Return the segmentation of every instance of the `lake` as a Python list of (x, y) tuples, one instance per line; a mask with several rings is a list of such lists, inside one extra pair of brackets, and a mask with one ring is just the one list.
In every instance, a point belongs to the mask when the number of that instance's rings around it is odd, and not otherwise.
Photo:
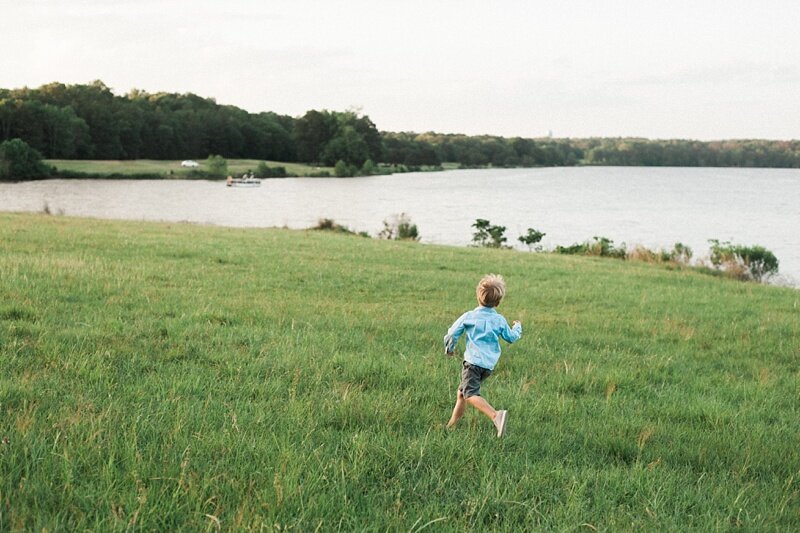
[(594, 236), (605, 236), (620, 244), (670, 247), (677, 241), (692, 246), (696, 258), (708, 255), (708, 239), (730, 240), (738, 244), (766, 246), (779, 258), (782, 282), (800, 286), (800, 169), (671, 168), (651, 167), (566, 167), (562, 168), (458, 170), (432, 173), (414, 173), (358, 178), (297, 178), (264, 180), (260, 188), (229, 188), (217, 181), (53, 180), (19, 183), (0, 183), (0, 211), (42, 211), (46, 204), (53, 214), (120, 219), (186, 222), (242, 227), (272, 227), (307, 228), (328, 217), (350, 228), (376, 235), (383, 227), (383, 220), (404, 211), (418, 227), (423, 242), (463, 246), (470, 244), (475, 219), (483, 218), (507, 227), (506, 235), (511, 245), (531, 227), (547, 233), (542, 243), (547, 248), (584, 241)]

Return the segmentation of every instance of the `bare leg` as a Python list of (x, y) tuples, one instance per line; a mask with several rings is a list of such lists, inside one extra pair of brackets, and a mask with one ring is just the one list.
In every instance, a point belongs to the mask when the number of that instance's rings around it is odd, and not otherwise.
[(459, 389), (457, 392), (457, 399), (453, 411), (451, 418), (446, 426), (449, 428), (453, 427), (463, 416), (466, 405), (462, 392)]
[(494, 422), (497, 412), (487, 401), (480, 396), (471, 396), (465, 400), (471, 405), (476, 408), (483, 413)]

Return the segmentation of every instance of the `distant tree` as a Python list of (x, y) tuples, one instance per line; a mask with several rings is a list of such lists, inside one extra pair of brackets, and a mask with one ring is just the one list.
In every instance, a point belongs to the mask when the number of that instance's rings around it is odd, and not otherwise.
[(12, 98), (8, 98), (8, 94), (4, 99), (2, 92), (4, 91), (0, 88), (0, 141), (10, 139), (14, 127), (17, 119), (17, 108), (19, 104), (17, 99)]
[(382, 161), (383, 151), (383, 145), (380, 133), (374, 124), (367, 115), (360, 116), (357, 112), (349, 111), (337, 115), (340, 126), (340, 131), (345, 126), (352, 126), (365, 145), (368, 153), (367, 157), (375, 161)]
[(150, 158), (155, 159), (202, 158), (209, 154), (250, 159), (333, 164), (341, 158), (350, 166), (362, 167), (366, 160), (414, 168), (452, 162), (466, 168), (488, 166), (635, 165), (680, 166), (785, 167), (800, 168), (800, 141), (736, 140), (705, 142), (686, 140), (651, 140), (639, 138), (547, 139), (503, 138), (498, 136), (402, 132), (380, 132), (370, 118), (354, 109), (342, 112), (312, 110), (298, 118), (267, 112), (255, 114), (193, 94), (151, 93), (135, 89), (123, 96), (116, 96), (101, 80), (82, 85), (48, 84), (38, 88), (0, 89), (0, 141), (19, 138), (48, 158), (106, 159)]
[(41, 154), (26, 143), (20, 139), (11, 139), (0, 143), (0, 180), (27, 180), (47, 177), (50, 173), (50, 168), (43, 163)]
[(322, 160), (326, 166), (334, 165), (336, 161), (342, 160), (349, 164), (360, 168), (369, 157), (369, 149), (365, 142), (352, 126), (344, 126), (341, 131), (326, 146), (323, 151)]
[(297, 154), (300, 161), (312, 163), (318, 163), (322, 161), (323, 150), (330, 141), (336, 135), (339, 126), (336, 118), (331, 112), (311, 110), (294, 122), (293, 135), (296, 146)]
[(83, 119), (77, 116), (71, 107), (59, 107), (45, 103), (42, 109), (43, 113), (43, 120), (42, 125), (46, 146), (44, 150), (48, 157), (55, 159), (69, 159), (73, 158), (82, 151), (86, 149), (90, 135), (88, 126)]

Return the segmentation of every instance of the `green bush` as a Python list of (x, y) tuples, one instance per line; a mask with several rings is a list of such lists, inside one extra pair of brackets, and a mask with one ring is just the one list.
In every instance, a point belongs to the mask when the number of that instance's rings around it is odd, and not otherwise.
[(358, 175), (358, 168), (352, 165), (348, 165), (345, 161), (340, 160), (335, 164), (334, 171), (336, 177), (350, 177)]
[(605, 237), (594, 236), (592, 240), (581, 243), (576, 243), (568, 247), (556, 246), (555, 253), (578, 255), (590, 255), (604, 257), (609, 257), (621, 259), (625, 259), (627, 252), (624, 242), (620, 247), (615, 247), (612, 240)]
[(352, 235), (356, 235), (369, 238), (369, 234), (365, 232), (356, 232), (345, 226), (336, 223), (333, 219), (323, 218), (318, 221), (317, 225), (311, 228), (312, 230), (327, 231)]
[(285, 167), (282, 166), (270, 167), (265, 162), (261, 161), (258, 165), (255, 172), (255, 177), (260, 178), (278, 178), (289, 177)]
[(389, 219), (384, 220), (384, 229), (379, 233), (378, 237), (383, 239), (394, 240), (411, 240), (416, 241), (420, 238), (417, 226), (411, 222), (410, 217), (404, 212), (399, 215), (395, 215)]
[(761, 246), (752, 246), (734, 245), (729, 241), (721, 242), (716, 239), (711, 239), (710, 258), (712, 265), (718, 269), (723, 270), (731, 276), (739, 279), (761, 281), (777, 274), (779, 267), (779, 261), (771, 251)]
[(207, 172), (211, 177), (224, 178), (228, 173), (228, 165), (227, 160), (220, 155), (209, 155), (206, 161)]
[(19, 138), (15, 138), (0, 143), (0, 180), (29, 180), (49, 177), (53, 170), (42, 162), (42, 155), (36, 150)]
[(691, 261), (693, 254), (692, 248), (679, 242), (678, 242), (673, 245), (673, 248), (669, 255), (670, 255), (670, 260), (676, 263), (683, 264), (687, 264)]
[(559, 254), (574, 255), (582, 255), (586, 254), (588, 246), (586, 243), (575, 243), (569, 246), (565, 246), (557, 245), (554, 251)]
[[(164, 174), (156, 173), (149, 173), (145, 172), (126, 174), (119, 173), (101, 174), (89, 173), (77, 171), (58, 170), (56, 169), (52, 175), (60, 179), (114, 179), (137, 180), (153, 180), (164, 179)], [(204, 172), (202, 178), (209, 178)]]
[(372, 159), (367, 159), (362, 166), (360, 173), (365, 176), (373, 175), (378, 173), (378, 168)]
[(667, 250), (660, 248), (653, 250), (647, 248), (641, 245), (634, 246), (628, 250), (625, 259), (635, 261), (651, 263), (671, 263), (677, 265), (688, 265), (692, 257), (693, 252), (691, 248), (679, 242), (674, 244), (672, 250)]

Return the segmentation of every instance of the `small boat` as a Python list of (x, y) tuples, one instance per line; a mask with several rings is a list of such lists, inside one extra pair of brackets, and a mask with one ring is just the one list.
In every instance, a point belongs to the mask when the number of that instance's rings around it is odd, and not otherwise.
[(244, 176), (240, 178), (233, 178), (229, 176), (225, 183), (229, 187), (259, 187), (262, 181), (252, 176)]

